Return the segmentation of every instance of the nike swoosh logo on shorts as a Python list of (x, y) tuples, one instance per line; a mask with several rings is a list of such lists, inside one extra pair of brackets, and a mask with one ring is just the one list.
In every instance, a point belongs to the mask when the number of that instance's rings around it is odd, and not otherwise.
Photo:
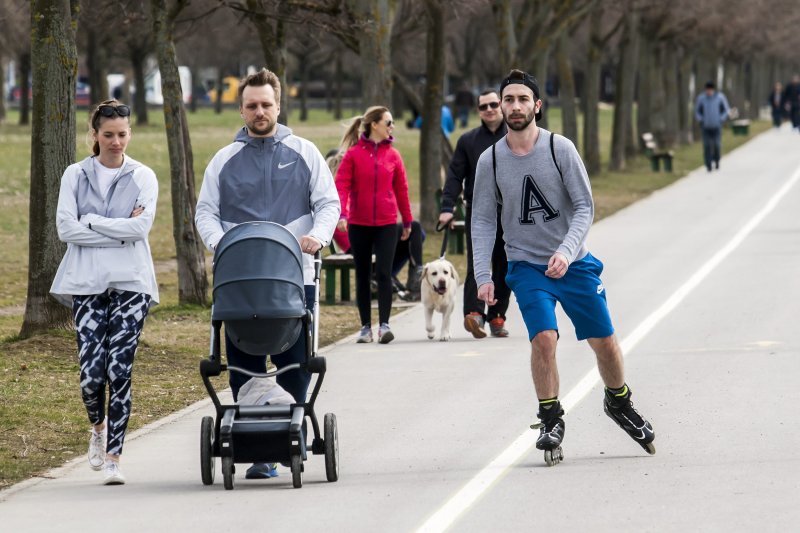
[(286, 164), (279, 163), (278, 165), (278, 169), (282, 169), (287, 167), (295, 163), (297, 161), (291, 161), (293, 162), (285, 163)]

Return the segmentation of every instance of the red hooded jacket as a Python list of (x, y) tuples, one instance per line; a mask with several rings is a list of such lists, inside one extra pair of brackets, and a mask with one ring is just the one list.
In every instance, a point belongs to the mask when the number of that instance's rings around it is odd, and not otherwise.
[(337, 170), (335, 180), (342, 208), (340, 218), (347, 220), (349, 224), (369, 226), (382, 226), (396, 223), (398, 208), (401, 215), (404, 227), (410, 227), (413, 220), (408, 193), (408, 185), (404, 165), (400, 154), (392, 145), (393, 137), (377, 143), (362, 135), (358, 143), (350, 148), (345, 154)]

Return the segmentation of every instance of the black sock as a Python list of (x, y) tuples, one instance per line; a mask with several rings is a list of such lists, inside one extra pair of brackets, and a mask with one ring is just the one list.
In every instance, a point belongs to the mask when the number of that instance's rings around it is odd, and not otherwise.
[(564, 413), (557, 396), (549, 399), (539, 399), (539, 410), (538, 417), (542, 420), (549, 419), (560, 416)]
[(622, 387), (617, 389), (606, 387), (606, 389), (610, 395), (616, 398), (626, 398), (629, 394), (629, 390), (627, 384), (624, 383)]

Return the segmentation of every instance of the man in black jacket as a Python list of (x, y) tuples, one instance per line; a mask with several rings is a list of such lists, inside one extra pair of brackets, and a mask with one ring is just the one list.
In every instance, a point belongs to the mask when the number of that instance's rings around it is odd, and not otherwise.
[(503, 231), (498, 217), (497, 234), (492, 256), (492, 275), (497, 303), (484, 312), (485, 308), (484, 302), (478, 299), (476, 283), (474, 277), (471, 235), (471, 207), (476, 168), (479, 157), (488, 148), (503, 137), (507, 131), (500, 107), (500, 99), (495, 89), (482, 91), (478, 98), (478, 109), (481, 120), (481, 126), (464, 133), (458, 140), (453, 158), (450, 163), (442, 196), (442, 204), (439, 222), (443, 225), (451, 222), (456, 201), (462, 190), (466, 208), (467, 273), (464, 285), (464, 327), (477, 339), (487, 337), (483, 326), (489, 321), (492, 337), (508, 337), (508, 331), (504, 328), (505, 314), (509, 305), (510, 291), (505, 282), (507, 270), (507, 260), (504, 248)]
[(790, 82), (786, 87), (784, 91), (783, 100), (786, 109), (791, 119), (793, 129), (800, 131), (800, 75), (795, 74)]

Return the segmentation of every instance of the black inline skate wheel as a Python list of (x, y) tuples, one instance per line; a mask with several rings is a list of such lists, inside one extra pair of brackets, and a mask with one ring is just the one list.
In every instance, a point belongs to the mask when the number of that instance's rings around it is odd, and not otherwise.
[(648, 454), (653, 455), (656, 453), (656, 449), (653, 442), (649, 442), (651, 443), (643, 444), (642, 446)]
[(302, 475), (303, 463), (302, 458), (299, 454), (291, 456), (291, 469), (293, 485), (294, 488), (302, 488)]
[(200, 438), (201, 456), (201, 477), (203, 485), (213, 485), (215, 476), (215, 458), (213, 454), (214, 434), (214, 418), (207, 416), (201, 420), (201, 434)]
[(222, 469), (224, 484), (224, 488), (227, 490), (234, 490), (234, 466), (232, 457), (222, 457)]
[(327, 413), (324, 417), (324, 445), (326, 472), (326, 477), (329, 482), (336, 482), (339, 477), (339, 458), (338, 435), (337, 423), (335, 414), (331, 413)]

